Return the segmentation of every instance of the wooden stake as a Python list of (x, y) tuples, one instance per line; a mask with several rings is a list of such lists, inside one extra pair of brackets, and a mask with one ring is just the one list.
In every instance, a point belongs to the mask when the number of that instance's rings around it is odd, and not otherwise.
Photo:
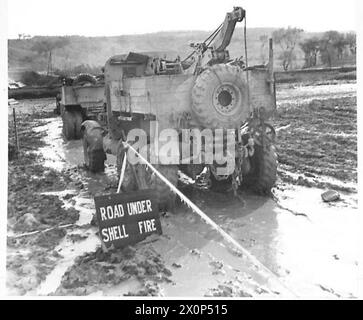
[(20, 149), (18, 137), (18, 135), (16, 121), (16, 115), (15, 108), (13, 108), (13, 113), (14, 129), (15, 140), (16, 150), (16, 155), (18, 156)]
[(274, 74), (274, 59), (273, 44), (273, 40), (271, 37), (269, 40), (269, 57), (268, 68), (270, 87), (270, 93), (273, 95), (275, 95), (275, 91)]

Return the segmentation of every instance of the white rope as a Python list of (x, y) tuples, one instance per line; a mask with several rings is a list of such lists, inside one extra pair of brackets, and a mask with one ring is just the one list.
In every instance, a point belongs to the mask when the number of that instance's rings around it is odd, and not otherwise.
[(123, 161), (121, 170), (120, 175), (118, 187), (117, 192), (118, 193), (120, 192), (124, 176), (127, 160), (127, 154), (125, 153)]
[(48, 228), (43, 230), (36, 230), (31, 232), (15, 235), (9, 235), (6, 237), (15, 239), (20, 238), (26, 236), (35, 235), (33, 234), (43, 233), (56, 229), (62, 229), (72, 227), (77, 227), (77, 225), (75, 224), (68, 224), (64, 225), (60, 225), (53, 227)]
[(211, 226), (222, 235), (225, 240), (226, 240), (235, 247), (247, 257), (251, 260), (254, 265), (260, 268), (269, 274), (279, 283), (293, 295), (296, 297), (298, 296), (290, 289), (280, 280), (276, 274), (275, 274), (269, 269), (264, 265), (255, 257), (248, 251), (244, 248), (218, 225), (211, 219), (198, 207), (188, 198), (171, 183), (150, 163), (128, 143), (124, 142), (154, 173), (175, 193), (178, 195), (183, 202), (203, 219), (207, 223)]

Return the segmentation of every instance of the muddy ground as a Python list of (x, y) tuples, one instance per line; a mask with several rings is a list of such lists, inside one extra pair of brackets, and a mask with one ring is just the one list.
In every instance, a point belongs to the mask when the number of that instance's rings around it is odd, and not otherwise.
[[(106, 254), (101, 251), (96, 227), (91, 224), (94, 208), (93, 196), (117, 191), (117, 181), (114, 157), (108, 156), (105, 174), (90, 174), (83, 167), (81, 141), (66, 142), (61, 135), (61, 119), (53, 115), (54, 99), (22, 100), (17, 107), (19, 136), (21, 151), (18, 159), (9, 162), (7, 285), (9, 295), (127, 295), (174, 296), (303, 297), (321, 298), (352, 297), (357, 296), (357, 177), (356, 82), (338, 82), (316, 86), (301, 86), (297, 84), (280, 85), (278, 89), (278, 112), (272, 121), (277, 130), (277, 148), (279, 160), (279, 178), (272, 197), (262, 197), (244, 192), (238, 200), (231, 194), (221, 194), (199, 189), (184, 189), (185, 193), (207, 214), (273, 273), (267, 272), (234, 249), (187, 207), (179, 203), (175, 214), (167, 213), (161, 216), (163, 235), (150, 237), (134, 246)], [(324, 204), (320, 194), (327, 189), (339, 190), (342, 200)], [(9, 116), (9, 137), (12, 138), (12, 122)]]

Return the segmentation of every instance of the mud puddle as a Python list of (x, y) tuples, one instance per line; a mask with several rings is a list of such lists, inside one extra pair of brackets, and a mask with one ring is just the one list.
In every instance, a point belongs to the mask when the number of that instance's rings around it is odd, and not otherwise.
[(199, 205), (217, 222), (265, 265), (282, 279), (299, 297), (342, 297), (349, 298), (357, 295), (357, 273), (358, 269), (356, 257), (358, 256), (357, 240), (358, 210), (351, 207), (349, 203), (325, 204), (320, 197), (323, 190), (296, 186), (291, 186), (281, 191), (275, 192), (278, 203), (273, 200), (250, 195), (243, 195), (244, 202), (241, 208), (231, 209), (233, 203), (237, 208), (238, 202), (228, 199), (216, 199), (216, 195), (206, 195), (206, 199), (199, 201)]
[[(320, 196), (321, 190), (301, 187), (292, 187), (278, 195), (279, 203), (273, 200), (245, 194), (242, 201), (216, 194), (195, 192), (192, 198), (196, 203), (201, 208), (228, 233), (254, 255), (299, 297), (332, 298), (342, 297), (349, 298), (356, 296), (357, 257), (356, 239), (357, 211), (338, 204), (332, 205), (322, 203)], [(157, 281), (153, 278), (143, 274), (142, 281), (136, 277), (126, 277), (114, 285), (107, 283), (93, 283), (81, 294), (124, 295), (131, 295), (189, 296), (287, 297), (290, 293), (278, 286), (271, 286), (267, 277), (257, 268), (231, 248), (220, 236), (191, 211), (181, 205), (175, 214), (168, 214), (162, 218), (163, 235), (159, 238), (147, 239), (135, 248), (137, 252), (141, 248), (148, 251), (155, 252), (162, 257), (164, 267), (171, 271), (167, 281)], [(94, 265), (86, 265), (82, 267), (77, 263), (70, 269), (79, 268), (75, 273), (77, 278), (87, 270), (96, 269)], [(64, 290), (57, 293), (66, 294), (77, 292)], [(306, 198), (312, 201), (306, 206)]]
[[(62, 122), (60, 117), (54, 119), (35, 129), (39, 132), (45, 131), (47, 134), (44, 138), (45, 146), (38, 149), (44, 160), (44, 166), (52, 168), (59, 171), (64, 170), (68, 171), (82, 191), (75, 189), (67, 189), (60, 192), (43, 192), (44, 195), (57, 195), (63, 202), (64, 209), (73, 208), (79, 212), (79, 218), (74, 224), (77, 228), (74, 229), (70, 228), (64, 238), (54, 250), (60, 255), (60, 259), (55, 267), (42, 282), (36, 291), (36, 295), (46, 295), (54, 293), (60, 284), (62, 277), (67, 269), (72, 266), (76, 258), (87, 252), (95, 251), (100, 245), (99, 237), (96, 234), (98, 229), (90, 225), (94, 212), (94, 203), (93, 199), (88, 192), (84, 190), (88, 180), (95, 179), (95, 175), (89, 174), (82, 169), (83, 161), (83, 149), (81, 140), (69, 141), (65, 141), (61, 133), (62, 127)], [(99, 186), (105, 187), (100, 182)]]
[[(37, 294), (45, 295), (50, 294), (94, 294), (101, 291), (103, 295), (134, 295), (145, 294), (172, 296), (199, 296), (210, 295), (251, 296), (265, 294), (272, 296), (277, 294), (277, 290), (269, 289), (268, 280), (262, 276), (256, 271), (251, 273), (251, 264), (247, 261), (242, 261), (240, 256), (223, 244), (223, 240), (216, 234), (211, 236), (215, 232), (208, 227), (207, 238), (198, 235), (198, 228), (194, 227), (195, 223), (200, 228), (206, 228), (203, 222), (192, 213), (185, 213), (186, 207), (179, 208), (180, 212), (175, 215), (170, 214), (162, 220), (164, 235), (156, 241), (148, 243), (148, 238), (143, 245), (147, 251), (146, 257), (149, 253), (155, 252), (163, 258), (162, 266), (172, 271), (168, 274), (168, 281), (161, 283), (153, 277), (147, 277), (141, 280), (126, 276), (119, 284), (111, 285), (102, 282), (89, 285), (86, 290), (79, 288), (72, 288), (71, 292), (64, 290), (65, 277), (69, 271), (77, 265), (76, 259), (96, 250), (99, 246), (99, 240), (96, 235), (97, 229), (88, 225), (94, 207), (92, 195), (98, 192), (105, 192), (105, 187), (117, 183), (117, 179), (112, 161), (112, 157), (108, 157), (108, 166), (104, 175), (92, 175), (81, 169), (83, 158), (81, 141), (64, 142), (61, 136), (61, 123), (59, 119), (55, 119), (38, 128), (39, 131), (45, 130), (50, 133), (45, 137), (46, 145), (39, 149), (45, 159), (44, 165), (63, 170), (76, 165), (77, 171), (73, 174), (81, 180), (84, 185), (83, 192), (75, 194), (75, 190), (65, 190), (57, 194), (64, 202), (64, 208), (73, 207), (79, 211), (80, 218), (75, 224), (85, 228), (68, 231), (65, 237), (54, 250), (62, 256), (55, 267), (37, 289)], [(142, 266), (144, 258), (140, 257)]]
[[(85, 192), (77, 193), (77, 190), (65, 190), (61, 192), (57, 192), (58, 195), (63, 201), (65, 208), (75, 208), (79, 213), (79, 218), (74, 224), (74, 228), (70, 228), (64, 238), (54, 250), (62, 257), (55, 267), (37, 289), (37, 295), (47, 295), (53, 293), (57, 289), (61, 282), (62, 277), (68, 268), (72, 266), (76, 258), (87, 252), (95, 251), (100, 245), (100, 241), (97, 235), (97, 228), (90, 226), (94, 212), (94, 204), (93, 199), (89, 198)], [(54, 194), (53, 192), (43, 193), (46, 194)]]
[[(274, 121), (277, 127), (290, 123), (290, 128), (279, 133), (278, 150), (282, 168), (277, 186), (274, 190), (275, 199), (242, 193), (240, 199), (236, 199), (230, 194), (221, 194), (196, 190), (186, 193), (198, 206), (244, 247), (256, 257), (300, 297), (317, 298), (357, 297), (356, 279), (357, 271), (357, 250), (355, 238), (357, 231), (357, 194), (340, 190), (342, 200), (334, 203), (323, 203), (320, 194), (329, 186), (349, 183), (349, 187), (356, 189), (355, 173), (356, 161), (354, 152), (346, 153), (347, 148), (354, 151), (357, 141), (350, 139), (356, 135), (355, 98), (350, 85), (339, 88), (339, 84), (332, 89), (319, 86), (311, 97), (319, 96), (319, 102), (309, 106), (304, 99), (311, 89), (307, 88), (297, 100), (298, 104), (289, 104), (288, 96), (301, 94), (301, 89), (289, 89), (284, 103), (280, 105), (282, 112)], [(268, 276), (228, 245), (220, 236), (185, 206), (179, 205), (175, 214), (169, 213), (162, 216), (163, 235), (150, 237), (137, 245), (106, 255), (100, 250), (97, 229), (89, 224), (94, 208), (93, 199), (94, 195), (116, 192), (117, 180), (114, 157), (108, 156), (105, 174), (90, 174), (82, 168), (83, 158), (81, 141), (65, 142), (61, 136), (61, 118), (52, 118), (36, 130), (47, 132), (44, 145), (38, 148), (44, 159), (44, 165), (67, 173), (71, 180), (57, 195), (62, 202), (65, 209), (74, 208), (79, 214), (73, 228), (69, 228), (53, 249), (55, 261), (40, 282), (31, 284), (28, 294), (49, 295), (116, 295), (191, 296), (286, 297), (291, 295), (283, 287), (269, 280)], [(8, 257), (30, 253), (12, 247), (8, 252)], [(334, 146), (321, 147), (331, 133), (335, 134)], [(316, 179), (309, 185), (300, 181), (298, 177), (307, 173), (307, 178)], [(330, 90), (334, 90), (339, 98), (329, 100)], [(298, 129), (302, 128), (309, 133), (302, 139)], [(341, 97), (352, 92), (352, 96), (344, 102)], [(37, 251), (35, 246), (26, 249)], [(306, 152), (304, 156), (295, 150)], [(327, 135), (315, 137), (317, 133)], [(325, 126), (328, 120), (331, 126)]]
[(95, 232), (94, 228), (92, 229), (82, 229), (68, 232), (66, 236), (54, 250), (62, 257), (55, 267), (46, 278), (40, 285), (37, 290), (36, 295), (48, 295), (56, 291), (60, 284), (63, 276), (67, 269), (72, 266), (76, 258), (86, 252), (90, 252), (95, 251), (99, 244), (99, 239)]

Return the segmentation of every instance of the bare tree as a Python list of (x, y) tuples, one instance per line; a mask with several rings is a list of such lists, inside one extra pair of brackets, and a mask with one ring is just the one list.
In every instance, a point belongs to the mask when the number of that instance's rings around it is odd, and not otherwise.
[(282, 61), (283, 70), (287, 71), (291, 65), (296, 56), (294, 52), (296, 45), (300, 39), (303, 31), (302, 29), (288, 27), (287, 29), (283, 28), (274, 31), (272, 35), (275, 43), (282, 49), (282, 53), (280, 54), (280, 58)]
[(340, 60), (343, 56), (344, 47), (345, 47), (347, 43), (344, 35), (336, 31), (326, 31), (320, 41), (320, 53), (322, 61), (330, 67), (332, 66), (334, 59)]
[(356, 34), (354, 33), (347, 33), (346, 36), (346, 43), (348, 46), (350, 50), (351, 54), (356, 54)]
[(317, 57), (319, 53), (320, 47), (320, 39), (317, 37), (312, 37), (314, 38), (309, 38), (304, 40), (304, 41), (299, 44), (301, 48), (305, 55), (305, 62), (304, 67), (307, 68), (311, 67), (315, 67), (317, 63)]
[(35, 51), (40, 55), (45, 55), (48, 57), (47, 70), (48, 75), (52, 70), (52, 52), (53, 50), (61, 48), (65, 46), (69, 43), (69, 39), (65, 37), (60, 37), (56, 38), (48, 38), (42, 39), (34, 44), (32, 48)]
[(343, 59), (343, 55), (344, 49), (348, 43), (347, 44), (347, 40), (344, 34), (337, 32), (334, 40), (333, 41), (333, 46), (336, 50), (337, 58), (339, 60)]

